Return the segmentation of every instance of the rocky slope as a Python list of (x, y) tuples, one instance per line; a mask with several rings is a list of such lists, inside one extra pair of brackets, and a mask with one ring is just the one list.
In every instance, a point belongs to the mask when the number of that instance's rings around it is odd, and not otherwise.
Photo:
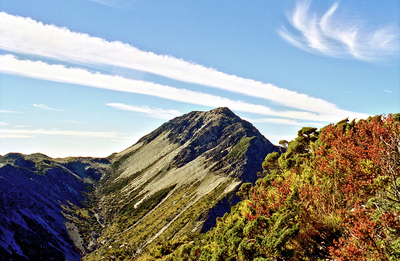
[(66, 218), (68, 208), (75, 206), (76, 208), (83, 207), (82, 203), (86, 198), (83, 193), (93, 189), (94, 182), (97, 182), (105, 174), (111, 163), (106, 159), (78, 158), (53, 159), (41, 154), (26, 155), (11, 153), (0, 157), (0, 254), (1, 260), (80, 260), (85, 251), (82, 245), (82, 239), (79, 234), (77, 226)]
[(262, 171), (261, 164), (268, 153), (280, 150), (262, 135), (248, 122), (244, 121), (227, 108), (219, 108), (206, 112), (192, 112), (172, 120), (140, 139), (136, 144), (121, 152), (104, 159), (94, 158), (75, 158), (53, 159), (41, 154), (24, 155), (15, 153), (0, 156), (0, 260), (79, 260), (83, 256), (85, 260), (131, 260), (159, 243), (207, 230), (215, 224), (216, 218), (229, 211), (231, 206), (239, 200), (234, 194), (242, 183), (256, 181), (258, 172)]
[(98, 260), (102, 258), (127, 259), (140, 255), (146, 248), (166, 240), (170, 240), (192, 233), (206, 230), (213, 225), (217, 216), (221, 216), (230, 209), (230, 205), (238, 202), (235, 193), (240, 185), (245, 182), (254, 182), (257, 178), (257, 172), (262, 171), (261, 164), (267, 154), (278, 149), (263, 136), (249, 123), (240, 118), (227, 108), (219, 108), (206, 112), (192, 112), (167, 122), (126, 150), (113, 156), (112, 163), (113, 173), (103, 185), (99, 207), (105, 226), (99, 240), (102, 245), (85, 259), (90, 260)]

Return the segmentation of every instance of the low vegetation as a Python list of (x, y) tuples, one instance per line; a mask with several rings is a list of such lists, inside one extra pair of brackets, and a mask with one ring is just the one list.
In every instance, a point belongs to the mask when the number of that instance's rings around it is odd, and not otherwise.
[[(93, 242), (93, 235), (90, 230), (91, 225), (96, 232), (97, 248), (83, 260), (244, 260), (384, 260), (400, 260), (400, 114), (386, 116), (378, 116), (363, 120), (350, 122), (346, 119), (318, 130), (310, 127), (302, 127), (293, 141), (281, 140), (282, 151), (267, 154), (262, 165), (264, 172), (259, 174), (260, 179), (254, 184), (243, 183), (236, 195), (242, 200), (222, 217), (218, 218), (215, 227), (202, 234), (195, 226), (207, 217), (209, 209), (217, 203), (230, 181), (226, 181), (207, 194), (199, 196), (196, 192), (200, 181), (182, 186), (172, 185), (151, 193), (144, 189), (155, 177), (126, 194), (118, 193), (142, 173), (135, 173), (125, 179), (115, 180), (116, 174), (102, 185), (99, 198), (107, 199), (101, 203), (102, 210), (89, 207), (80, 209), (72, 205), (67, 210), (83, 236), (84, 243)], [(227, 158), (241, 158), (251, 142), (253, 137), (244, 137), (229, 152)], [(124, 158), (113, 165), (114, 174), (118, 172)], [(97, 212), (102, 212), (104, 223), (98, 220)]]
[(325, 260), (400, 260), (400, 114), (386, 116), (378, 116), (363, 120), (350, 122), (346, 119), (334, 125), (327, 126), (319, 131), (314, 128), (301, 128), (295, 141), (280, 141), (285, 150), (283, 154), (273, 153), (268, 155), (263, 163), (264, 177), (258, 180), (254, 186), (248, 183), (243, 184), (238, 194), (242, 199), (230, 212), (218, 219), (215, 227), (206, 233), (186, 236), (162, 243), (142, 255), (141, 260)]

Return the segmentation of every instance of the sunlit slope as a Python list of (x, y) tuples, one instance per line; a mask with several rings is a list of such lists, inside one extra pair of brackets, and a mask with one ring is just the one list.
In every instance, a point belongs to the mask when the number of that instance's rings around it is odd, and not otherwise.
[(126, 150), (113, 156), (112, 161), (113, 173), (104, 184), (101, 191), (100, 208), (105, 221), (103, 233), (99, 239), (103, 245), (85, 259), (90, 260), (98, 260), (105, 256), (123, 259), (139, 255), (147, 247), (157, 242), (168, 240), (206, 229), (213, 225), (217, 216), (223, 215), (237, 199), (233, 196), (239, 185), (245, 182), (254, 182), (257, 178), (257, 172), (262, 170), (261, 164), (268, 153), (278, 150), (249, 123), (241, 119), (227, 108), (219, 108), (206, 112), (192, 112), (167, 122)]

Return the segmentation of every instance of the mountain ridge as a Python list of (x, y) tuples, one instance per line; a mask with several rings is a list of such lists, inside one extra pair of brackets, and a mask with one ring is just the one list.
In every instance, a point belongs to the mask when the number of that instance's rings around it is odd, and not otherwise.
[(97, 160), (90, 158), (75, 158), (53, 159), (43, 154), (24, 155), (19, 153), (10, 153), (0, 157), (0, 215), (0, 255), (6, 260), (45, 260), (49, 257), (58, 259), (79, 260), (81, 255), (85, 252), (80, 242), (80, 236), (72, 236), (72, 234), (77, 235), (77, 227), (66, 218), (67, 214), (64, 210), (67, 205), (83, 207), (82, 203), (88, 199), (84, 194), (93, 188), (95, 182), (101, 178), (106, 170), (107, 161), (101, 159)]
[[(118, 237), (105, 237), (100, 239), (107, 242), (98, 253), (88, 257), (88, 260), (94, 260), (109, 252), (103, 249), (130, 246), (124, 251), (138, 254), (147, 246), (160, 240), (166, 240), (189, 233), (199, 232), (212, 225), (216, 218), (230, 209), (238, 200), (234, 194), (243, 182), (255, 182), (258, 172), (262, 171), (261, 164), (268, 153), (280, 149), (271, 143), (248, 122), (243, 120), (227, 108), (218, 108), (207, 112), (191, 112), (171, 120), (140, 139), (136, 144), (113, 156), (112, 161), (113, 173), (104, 184), (104, 188), (112, 193), (102, 193), (103, 212), (110, 225), (106, 230), (118, 231)], [(152, 232), (143, 231), (144, 227), (153, 222), (160, 223)], [(134, 213), (143, 213), (133, 218), (124, 212), (128, 209)], [(164, 220), (155, 222), (157, 215), (164, 215)], [(209, 211), (216, 207), (221, 211)], [(141, 206), (152, 205), (148, 209)], [(168, 206), (168, 211), (160, 211)], [(114, 251), (121, 255), (121, 251)]]
[[(105, 158), (65, 158), (53, 159), (43, 154), (24, 155), (16, 153), (4, 155), (0, 159), (0, 174), (7, 172), (9, 168), (20, 169), (31, 174), (32, 180), (26, 181), (28, 185), (35, 180), (61, 177), (59, 173), (70, 178), (57, 187), (68, 191), (72, 184), (81, 184), (74, 198), (68, 197), (62, 198), (56, 193), (49, 193), (48, 197), (38, 193), (39, 197), (55, 201), (59, 197), (63, 203), (53, 204), (52, 209), (61, 209), (63, 217), (58, 216), (58, 226), (66, 226), (62, 231), (67, 241), (74, 244), (66, 251), (58, 251), (69, 260), (77, 260), (80, 255), (86, 260), (98, 260), (103, 257), (124, 259), (140, 255), (145, 249), (164, 241), (207, 230), (215, 224), (216, 218), (227, 212), (238, 200), (235, 193), (240, 185), (246, 182), (254, 183), (258, 177), (256, 172), (262, 172), (261, 164), (267, 154), (273, 151), (279, 151), (279, 147), (273, 145), (250, 123), (243, 120), (226, 107), (205, 112), (191, 112), (166, 122), (125, 150)], [(24, 252), (13, 251), (16, 256)], [(87, 201), (85, 205), (80, 204), (82, 200)], [(47, 182), (50, 190), (54, 188)], [(36, 194), (27, 190), (29, 195)], [(37, 204), (44, 204), (42, 200)]]

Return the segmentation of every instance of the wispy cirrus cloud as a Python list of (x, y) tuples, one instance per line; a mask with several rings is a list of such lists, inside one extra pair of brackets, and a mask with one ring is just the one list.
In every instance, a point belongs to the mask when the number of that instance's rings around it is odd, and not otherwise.
[(33, 19), (15, 16), (0, 12), (0, 48), (9, 51), (37, 55), (67, 61), (80, 63), (109, 65), (127, 68), (158, 75), (176, 80), (224, 90), (264, 99), (298, 110), (320, 114), (331, 114), (343, 116), (343, 111), (330, 102), (292, 91), (269, 84), (224, 73), (204, 66), (166, 55), (160, 55), (150, 52), (142, 51), (128, 44), (120, 42), (110, 42), (100, 38), (81, 33), (73, 32), (65, 28), (58, 27), (54, 25), (46, 25)]
[(28, 138), (33, 137), (36, 135), (51, 135), (68, 136), (72, 136), (92, 138), (120, 138), (123, 133), (109, 132), (98, 132), (80, 131), (58, 130), (50, 130), (38, 129), (34, 130), (22, 129), (0, 129), (0, 138)]
[(20, 139), (31, 138), (35, 136), (27, 135), (17, 134), (5, 133), (1, 133), (0, 131), (0, 139)]
[(166, 119), (171, 119), (180, 115), (179, 111), (175, 110), (166, 110), (159, 108), (151, 108), (147, 106), (138, 106), (130, 105), (119, 103), (108, 103), (105, 105), (112, 107), (116, 109), (128, 111), (137, 112), (145, 114), (149, 116), (150, 117)]
[(120, 8), (126, 5), (125, 0), (88, 0), (94, 2), (104, 5), (105, 5), (116, 8)]
[[(290, 119), (276, 118), (260, 118), (258, 119), (248, 119), (248, 121), (255, 123), (271, 123), (283, 125), (289, 125), (300, 126), (304, 126), (305, 124), (304, 122), (300, 122), (295, 120)], [(309, 122), (308, 121), (307, 126), (324, 126), (324, 124), (322, 124), (319, 122)]]
[(204, 93), (171, 87), (154, 83), (137, 80), (123, 78), (119, 76), (114, 76), (97, 73), (92, 73), (86, 70), (78, 68), (68, 68), (62, 65), (52, 65), (39, 61), (19, 60), (11, 55), (0, 55), (0, 71), (6, 73), (14, 74), (52, 81), (68, 83), (123, 92), (134, 93), (149, 95), (165, 99), (194, 104), (212, 107), (220, 107), (225, 106), (237, 111), (246, 112), (262, 115), (268, 115), (293, 119), (310, 120), (329, 122), (336, 122), (344, 117), (359, 118), (365, 118), (369, 115), (337, 109), (329, 113), (319, 113), (303, 111), (276, 111), (266, 106), (253, 104)]
[(28, 128), (33, 126), (31, 125), (18, 125), (14, 126), (14, 128)]
[(17, 111), (4, 110), (0, 110), (0, 113), (21, 113)]
[(254, 119), (248, 120), (255, 123), (257, 122), (260, 123), (271, 123), (285, 125), (292, 125), (301, 126), (304, 124), (302, 123), (291, 119), (273, 118), (263, 118), (259, 119)]
[(279, 142), (279, 141), (283, 140), (290, 141), (296, 138), (296, 135), (282, 135), (268, 134), (268, 140), (269, 140), (274, 144), (278, 144)]
[(37, 108), (47, 110), (58, 111), (62, 111), (64, 110), (58, 109), (56, 109), (48, 106), (44, 104), (32, 104), (32, 106)]
[(335, 3), (323, 14), (319, 15), (310, 9), (311, 1), (298, 1), (294, 11), (288, 14), (288, 19), (296, 32), (291, 32), (284, 27), (278, 31), (281, 36), (292, 45), (307, 51), (335, 57), (359, 59), (365, 61), (375, 61), (389, 59), (398, 59), (400, 52), (400, 31), (396, 23), (384, 26), (368, 25), (363, 21), (340, 17), (337, 13), (339, 4)]
[(83, 123), (75, 120), (74, 120), (62, 120), (63, 122), (72, 123)]

